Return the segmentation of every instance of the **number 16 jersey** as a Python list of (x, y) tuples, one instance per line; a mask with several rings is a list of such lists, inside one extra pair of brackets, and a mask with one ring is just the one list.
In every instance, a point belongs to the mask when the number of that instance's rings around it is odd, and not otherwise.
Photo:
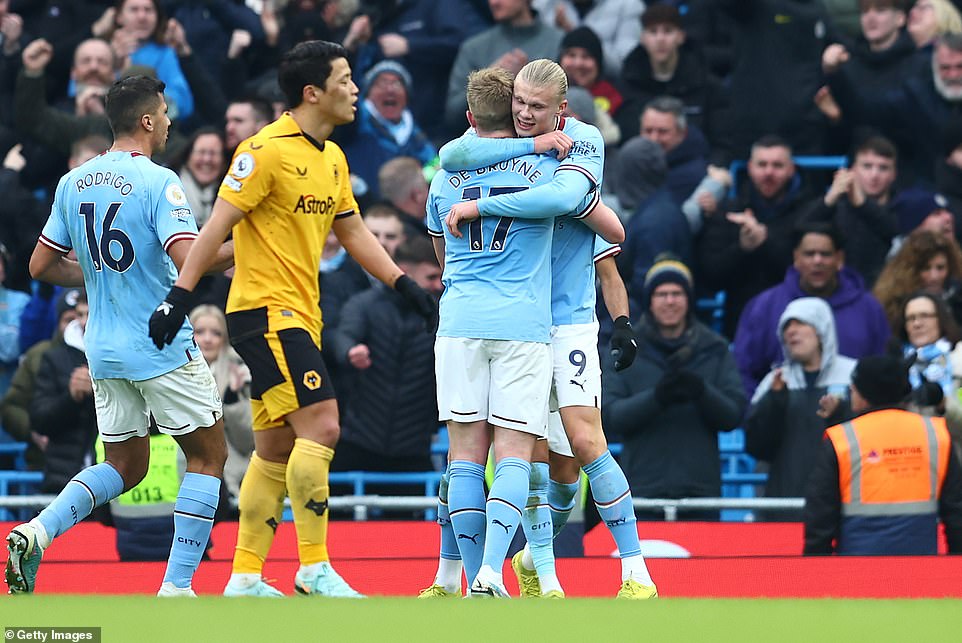
[(52, 209), (39, 241), (50, 248), (65, 253), (74, 248), (83, 272), (89, 307), (89, 316), (85, 333), (85, 347), (91, 374), (96, 379), (118, 378), (139, 381), (152, 378), (171, 371), (199, 356), (190, 326), (186, 321), (171, 345), (158, 351), (147, 334), (148, 321), (158, 302), (164, 299), (177, 276), (176, 268), (165, 251), (176, 241), (196, 238), (197, 227), (180, 180), (171, 170), (157, 165), (141, 153), (116, 151), (100, 155), (67, 173), (59, 182)]

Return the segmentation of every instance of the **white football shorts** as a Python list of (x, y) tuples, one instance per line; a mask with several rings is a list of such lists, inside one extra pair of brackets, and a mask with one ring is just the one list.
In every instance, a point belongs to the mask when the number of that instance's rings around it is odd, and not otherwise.
[(440, 420), (466, 423), (485, 420), (494, 425), (543, 437), (552, 370), (550, 344), (505, 340), (438, 337), (435, 343), (437, 395)]
[(583, 406), (600, 408), (601, 398), (601, 371), (597, 345), (598, 341), (598, 322), (555, 326), (551, 330), (551, 347), (553, 358), (553, 382), (549, 404), (551, 412), (569, 406)]
[(561, 419), (560, 411), (552, 411), (548, 415), (546, 437), (550, 452), (569, 457), (574, 457), (572, 449)]
[(199, 357), (172, 371), (148, 380), (134, 381), (123, 379), (94, 379), (93, 384), (96, 414), (100, 434), (103, 442), (121, 442), (133, 437), (148, 436), (149, 414), (153, 414), (160, 432), (174, 436), (185, 435), (199, 428), (211, 426), (222, 416), (222, 402), (211, 371), (204, 359)]

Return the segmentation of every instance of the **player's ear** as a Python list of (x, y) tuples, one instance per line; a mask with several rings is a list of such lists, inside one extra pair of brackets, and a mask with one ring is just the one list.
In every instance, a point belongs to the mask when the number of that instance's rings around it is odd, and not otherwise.
[(153, 131), (153, 127), (152, 118), (150, 114), (144, 114), (141, 118), (141, 123), (145, 130), (149, 132)]
[(475, 120), (472, 113), (471, 114), (470, 110), (466, 110), (466, 117), (469, 123), (472, 128), (477, 129), (476, 121)]

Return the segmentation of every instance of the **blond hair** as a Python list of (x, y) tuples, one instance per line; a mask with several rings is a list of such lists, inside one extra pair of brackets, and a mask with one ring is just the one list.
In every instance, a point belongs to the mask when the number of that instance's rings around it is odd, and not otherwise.
[(517, 79), (533, 87), (550, 87), (555, 88), (559, 101), (565, 99), (568, 87), (566, 74), (560, 64), (548, 59), (536, 59), (526, 64), (518, 74)]
[(937, 26), (935, 36), (939, 36), (949, 33), (957, 33), (962, 32), (962, 15), (956, 7), (947, 0), (932, 0), (933, 7), (935, 12)]
[(507, 129), (513, 131), (513, 124), (511, 107), (513, 94), (513, 78), (510, 72), (502, 68), (490, 67), (472, 72), (468, 77), (466, 93), (468, 107), (479, 129), (489, 132)]

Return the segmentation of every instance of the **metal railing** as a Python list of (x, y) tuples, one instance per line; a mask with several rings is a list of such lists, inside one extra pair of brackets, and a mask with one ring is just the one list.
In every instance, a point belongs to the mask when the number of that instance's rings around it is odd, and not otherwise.
[[(659, 499), (635, 498), (633, 502), (635, 510), (663, 510), (666, 521), (676, 521), (680, 512), (731, 509), (737, 510), (796, 511), (804, 507), (804, 498), (705, 498)], [(389, 496), (364, 495), (333, 497), (329, 501), (329, 506), (332, 510), (353, 509), (355, 520), (368, 520), (368, 509), (381, 509), (405, 511), (416, 511), (434, 509), (437, 505), (437, 498), (433, 496)], [(38, 509), (46, 506), (54, 499), (54, 495), (0, 496), (0, 508), (17, 509)], [(289, 499), (285, 499), (285, 506), (290, 507)]]

